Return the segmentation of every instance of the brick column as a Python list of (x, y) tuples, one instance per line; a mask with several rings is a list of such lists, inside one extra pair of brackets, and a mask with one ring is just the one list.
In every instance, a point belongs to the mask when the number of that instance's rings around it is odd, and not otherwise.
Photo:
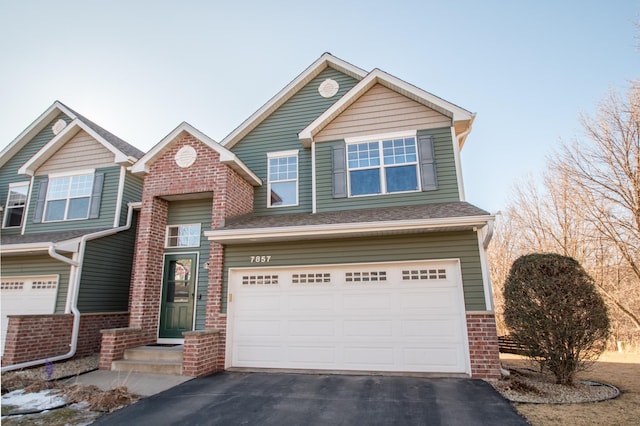
[(137, 328), (117, 328), (119, 329), (101, 330), (102, 336), (101, 349), (99, 363), (99, 368), (103, 370), (111, 370), (112, 361), (123, 359), (125, 349), (143, 345), (145, 340), (141, 329)]
[(499, 349), (495, 317), (494, 313), (486, 312), (467, 312), (466, 316), (472, 378), (500, 378), (500, 370)]
[(133, 277), (130, 305), (130, 327), (140, 328), (147, 343), (155, 342), (159, 317), (162, 277), (164, 242), (168, 208), (168, 201), (157, 197), (144, 195), (143, 204), (139, 219), (135, 256), (135, 263), (136, 267)]
[(218, 366), (219, 353), (221, 346), (220, 332), (217, 330), (198, 330), (200, 331), (183, 332), (184, 342), (182, 368), (182, 375), (196, 377), (200, 377), (220, 371), (224, 368)]

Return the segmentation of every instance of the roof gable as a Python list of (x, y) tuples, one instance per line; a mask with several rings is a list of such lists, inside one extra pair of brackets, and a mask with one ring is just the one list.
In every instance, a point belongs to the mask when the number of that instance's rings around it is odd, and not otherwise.
[(91, 133), (99, 136), (101, 140), (107, 143), (124, 156), (131, 157), (134, 161), (141, 157), (144, 153), (76, 112), (59, 101), (56, 101), (35, 120), (6, 147), (0, 153), (0, 166), (2, 166), (19, 151), (41, 131), (56, 117), (62, 113), (71, 119), (72, 121), (77, 120), (82, 123), (91, 130)]
[(231, 148), (275, 111), (325, 69), (329, 66), (354, 78), (360, 80), (366, 75), (366, 71), (352, 65), (328, 53), (325, 53), (259, 109), (228, 135), (223, 140), (220, 144), (229, 149)]
[(144, 174), (148, 172), (150, 166), (168, 150), (173, 143), (179, 139), (182, 134), (186, 132), (194, 137), (219, 154), (220, 158), (220, 162), (227, 165), (237, 172), (250, 183), (254, 186), (258, 186), (262, 185), (262, 180), (249, 169), (237, 156), (217, 142), (186, 122), (182, 122), (150, 150), (138, 161), (130, 167), (130, 172), (138, 174)]
[(22, 166), (18, 171), (19, 174), (34, 175), (37, 169), (41, 166), (68, 142), (80, 131), (83, 130), (110, 152), (114, 154), (114, 163), (123, 165), (132, 163), (135, 159), (129, 156), (114, 146), (100, 135), (91, 127), (76, 117), (72, 122), (67, 125), (52, 139)]
[(379, 84), (450, 118), (457, 128), (465, 129), (470, 127), (475, 115), (467, 110), (412, 85), (376, 68), (357, 84), (331, 107), (299, 133), (300, 141), (305, 147), (309, 147), (317, 134), (372, 88), (377, 84)]

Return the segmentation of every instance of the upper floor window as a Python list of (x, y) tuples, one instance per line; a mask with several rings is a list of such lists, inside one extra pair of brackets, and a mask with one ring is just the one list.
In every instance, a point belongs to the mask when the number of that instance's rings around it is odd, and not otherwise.
[(285, 152), (268, 153), (268, 207), (293, 206), (298, 204), (298, 151), (285, 151)]
[(94, 173), (69, 176), (54, 177), (50, 178), (46, 196), (44, 221), (55, 221), (85, 219), (89, 218), (89, 211), (94, 181)]
[(3, 228), (16, 227), (20, 227), (25, 213), (26, 202), (29, 186), (29, 182), (22, 182), (10, 184), (3, 221)]
[(354, 196), (414, 191), (420, 190), (419, 178), (417, 145), (415, 136), (408, 136), (370, 141), (347, 143), (347, 165), (349, 181), (349, 195)]
[(200, 236), (201, 224), (188, 224), (186, 225), (171, 225), (167, 227), (166, 248), (178, 247), (200, 247)]

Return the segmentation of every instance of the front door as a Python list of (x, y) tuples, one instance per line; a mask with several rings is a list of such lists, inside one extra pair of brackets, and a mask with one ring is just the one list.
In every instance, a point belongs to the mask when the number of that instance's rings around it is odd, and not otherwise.
[(193, 330), (193, 316), (196, 274), (197, 270), (197, 254), (172, 254), (165, 256), (164, 272), (163, 277), (161, 310), (160, 317), (159, 338), (183, 338), (182, 332)]

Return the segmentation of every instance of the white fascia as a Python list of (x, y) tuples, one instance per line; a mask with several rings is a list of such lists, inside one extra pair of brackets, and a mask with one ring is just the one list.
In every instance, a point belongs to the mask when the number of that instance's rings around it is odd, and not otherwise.
[(33, 176), (38, 168), (43, 164), (59, 149), (77, 134), (79, 130), (83, 130), (112, 153), (114, 154), (114, 163), (121, 164), (129, 164), (130, 160), (129, 156), (119, 150), (103, 138), (79, 119), (75, 119), (70, 123), (64, 129), (44, 146), (33, 156), (18, 170), (18, 174), (23, 174)]
[(221, 163), (228, 165), (246, 179), (254, 186), (262, 186), (262, 180), (252, 171), (233, 153), (205, 134), (186, 122), (182, 122), (133, 165), (128, 169), (135, 174), (146, 174), (149, 170), (149, 166), (154, 160), (165, 152), (173, 141), (180, 136), (181, 133), (185, 132), (191, 135), (206, 145), (219, 154)]
[(58, 101), (55, 101), (50, 107), (37, 118), (5, 148), (0, 153), (0, 168), (28, 142), (34, 137), (58, 115), (58, 114), (63, 113), (73, 120), (77, 117), (71, 111)]
[(310, 225), (282, 227), (217, 230), (204, 231), (210, 241), (222, 243), (233, 241), (249, 241), (254, 242), (259, 240), (297, 238), (313, 236), (331, 237), (332, 236), (366, 234), (366, 233), (399, 231), (424, 230), (453, 227), (485, 227), (494, 217), (490, 215), (475, 216), (448, 218), (412, 220), (406, 220), (350, 223)]
[(221, 141), (221, 145), (231, 148), (252, 130), (256, 127), (267, 117), (289, 99), (310, 81), (328, 67), (334, 68), (356, 79), (360, 80), (366, 76), (367, 72), (359, 68), (328, 53), (324, 53), (320, 58), (315, 61), (293, 80), (242, 123)]
[(485, 306), (487, 311), (493, 312), (494, 308), (493, 293), (487, 249), (493, 233), (493, 227), (494, 219), (492, 216), (492, 220), (487, 223), (488, 226), (478, 229), (477, 232), (478, 245), (480, 256), (481, 271), (483, 279), (483, 286), (485, 298)]
[(454, 126), (451, 126), (451, 134), (454, 153), (454, 163), (456, 168), (456, 172), (457, 184), (459, 192), (459, 197), (460, 201), (466, 201), (463, 178), (461, 161), (460, 152), (460, 145), (456, 136)]
[(314, 136), (339, 115), (376, 84), (380, 84), (398, 93), (439, 112), (455, 121), (466, 120), (470, 120), (473, 114), (469, 111), (423, 90), (385, 72), (378, 69), (375, 69), (350, 90), (340, 99), (299, 133), (299, 138), (304, 147), (308, 147), (313, 140)]

